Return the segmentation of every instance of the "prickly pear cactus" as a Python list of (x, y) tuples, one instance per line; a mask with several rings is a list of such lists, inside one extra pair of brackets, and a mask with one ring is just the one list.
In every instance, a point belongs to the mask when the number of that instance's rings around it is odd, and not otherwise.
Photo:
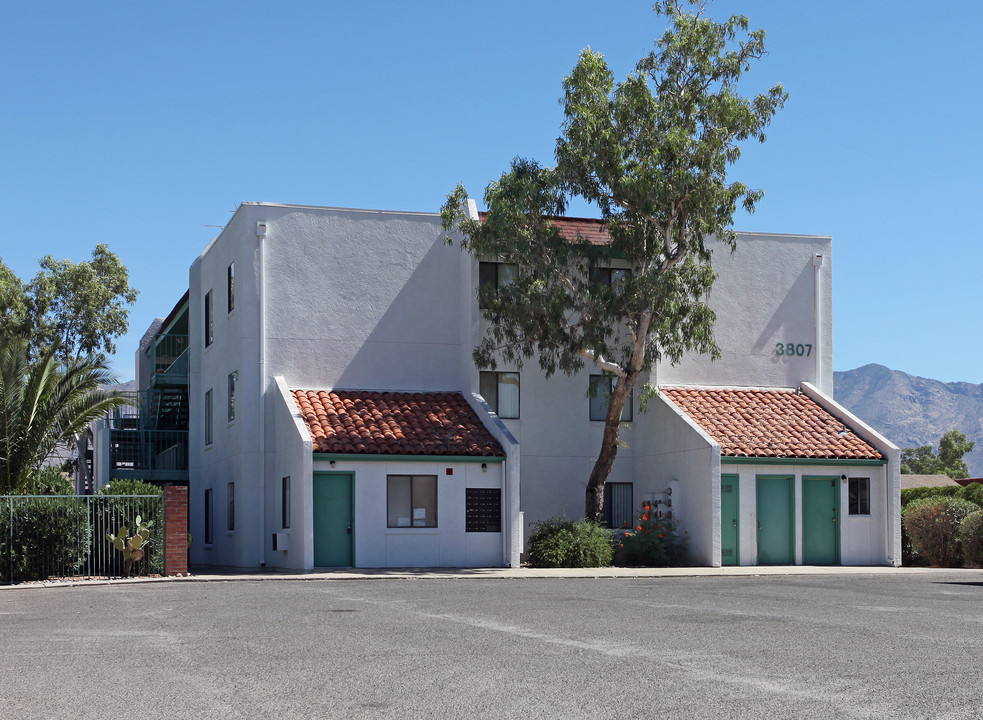
[(138, 514), (135, 519), (133, 535), (129, 535), (128, 525), (121, 527), (117, 534), (108, 533), (107, 537), (117, 550), (123, 554), (125, 565), (125, 575), (129, 577), (133, 564), (144, 557), (146, 547), (149, 543), (153, 521), (147, 522)]

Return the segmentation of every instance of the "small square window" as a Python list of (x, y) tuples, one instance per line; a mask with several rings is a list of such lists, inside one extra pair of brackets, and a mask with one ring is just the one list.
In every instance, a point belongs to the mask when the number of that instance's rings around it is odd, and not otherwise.
[[(617, 376), (605, 374), (606, 375), (590, 375), (590, 421), (606, 421), (610, 396), (613, 391), (617, 381)], [(622, 410), (621, 422), (632, 422), (633, 393), (630, 393)]]
[(489, 298), (500, 289), (509, 285), (514, 281), (517, 274), (517, 266), (513, 264), (490, 262), (479, 262), (479, 285), (478, 296), (480, 309), (486, 309), (489, 304)]
[(849, 483), (848, 502), (850, 515), (870, 515), (870, 482), (869, 478), (850, 478)]
[(208, 291), (205, 296), (204, 305), (204, 331), (205, 335), (204, 339), (206, 348), (214, 342), (214, 323), (212, 297), (212, 291)]
[(615, 295), (620, 296), (631, 276), (631, 272), (629, 269), (617, 268), (593, 268), (590, 272), (590, 283), (593, 285), (599, 285), (608, 287), (613, 289)]
[(479, 392), (494, 412), (504, 419), (519, 419), (519, 372), (504, 372), (482, 371), (479, 376)]
[(387, 479), (387, 528), (401, 528), (416, 527), (433, 528), (437, 527), (437, 475), (389, 475)]

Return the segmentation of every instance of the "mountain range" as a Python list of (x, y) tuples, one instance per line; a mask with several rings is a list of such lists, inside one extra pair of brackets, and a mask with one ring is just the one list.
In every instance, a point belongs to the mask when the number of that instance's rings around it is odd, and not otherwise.
[(940, 438), (947, 431), (957, 429), (965, 433), (968, 439), (976, 442), (974, 450), (964, 456), (972, 477), (983, 477), (983, 385), (960, 382), (947, 383), (911, 375), (876, 364), (871, 364), (852, 370), (834, 373), (834, 396), (837, 401), (902, 449), (931, 444), (936, 452)]

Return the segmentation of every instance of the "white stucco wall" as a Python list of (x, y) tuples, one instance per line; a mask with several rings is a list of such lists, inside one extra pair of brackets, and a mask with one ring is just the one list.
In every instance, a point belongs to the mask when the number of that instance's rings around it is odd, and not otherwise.
[[(797, 387), (802, 380), (810, 382), (832, 395), (832, 245), (830, 237), (739, 233), (737, 250), (734, 254), (718, 243), (713, 244), (712, 266), (718, 275), (710, 295), (710, 303), (718, 316), (714, 332), (722, 357), (715, 362), (704, 356), (688, 355), (675, 367), (663, 362), (657, 369), (657, 381), (660, 385), (689, 384), (753, 387)], [(792, 343), (794, 347), (812, 345), (809, 356), (778, 356), (775, 351), (778, 344)], [(817, 315), (815, 256), (823, 255), (819, 271), (819, 311)], [(819, 319), (818, 348), (816, 328)], [(817, 366), (821, 374), (817, 381)]]
[[(435, 458), (421, 461), (367, 459), (363, 460), (338, 459), (333, 467), (328, 460), (314, 460), (313, 472), (350, 472), (353, 476), (353, 503), (356, 519), (353, 525), (355, 567), (377, 567), (496, 567), (505, 565), (502, 532), (465, 533), (465, 488), (502, 488), (502, 464), (487, 462), (483, 471), (481, 462), (459, 462), (447, 459)], [(437, 528), (387, 528), (387, 479), (388, 475), (432, 475), (437, 477)]]

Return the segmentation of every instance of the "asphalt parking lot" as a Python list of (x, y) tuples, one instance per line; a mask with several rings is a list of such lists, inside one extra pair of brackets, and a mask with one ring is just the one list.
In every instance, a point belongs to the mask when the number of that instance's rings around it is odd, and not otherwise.
[(935, 572), (920, 574), (488, 579), (448, 578), (277, 581), (249, 579), (2, 590), (0, 594), (0, 716), (7, 718), (116, 717), (163, 718), (233, 717), (320, 718), (619, 718), (632, 717), (983, 718), (983, 571)]

